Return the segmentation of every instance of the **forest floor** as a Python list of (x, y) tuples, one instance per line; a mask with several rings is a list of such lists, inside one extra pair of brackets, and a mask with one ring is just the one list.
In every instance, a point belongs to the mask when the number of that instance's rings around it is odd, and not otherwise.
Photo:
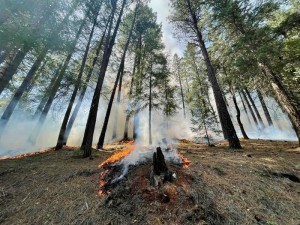
[[(126, 147), (120, 143), (109, 145), (102, 151), (93, 151), (93, 160), (80, 158), (80, 151), (76, 148), (66, 147), (61, 151), (50, 150), (39, 154), (11, 159), (0, 160), (0, 224), (14, 225), (19, 224), (140, 224), (233, 224), (300, 225), (300, 149), (298, 143), (294, 142), (254, 140), (241, 140), (244, 149), (240, 151), (229, 150), (225, 142), (220, 142), (214, 147), (208, 147), (204, 144), (196, 144), (188, 141), (182, 140), (177, 147), (182, 155), (191, 161), (191, 165), (187, 168), (183, 168), (177, 165), (169, 165), (170, 169), (176, 172), (178, 178), (174, 183), (165, 184), (162, 190), (157, 190), (149, 184), (149, 174), (151, 162), (144, 163), (131, 169), (126, 177), (112, 189), (110, 195), (98, 196), (101, 170), (97, 166), (117, 151)], [(161, 192), (166, 192), (171, 200), (166, 203), (162, 201)]]

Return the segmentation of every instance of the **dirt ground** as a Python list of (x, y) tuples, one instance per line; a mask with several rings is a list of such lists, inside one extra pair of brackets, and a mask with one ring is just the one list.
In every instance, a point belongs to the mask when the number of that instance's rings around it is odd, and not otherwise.
[[(298, 143), (292, 142), (253, 140), (241, 140), (244, 149), (240, 151), (229, 150), (226, 143), (219, 143), (214, 147), (208, 147), (204, 144), (196, 144), (188, 141), (182, 140), (178, 146), (179, 152), (193, 163), (187, 169), (180, 166), (169, 164), (169, 168), (177, 174), (177, 180), (173, 183), (168, 183), (159, 188), (155, 188), (150, 185), (149, 177), (151, 162), (147, 162), (130, 169), (128, 175), (118, 184), (111, 188), (109, 195), (98, 196), (101, 170), (98, 166), (115, 152), (125, 147), (121, 143), (107, 146), (105, 151), (93, 151), (93, 160), (80, 158), (80, 151), (76, 148), (67, 147), (60, 151), (49, 150), (40, 154), (12, 159), (0, 160), (0, 224), (14, 225), (19, 224), (123, 224), (221, 224), (300, 225), (300, 149)], [(165, 202), (164, 193), (168, 196), (169, 200)]]

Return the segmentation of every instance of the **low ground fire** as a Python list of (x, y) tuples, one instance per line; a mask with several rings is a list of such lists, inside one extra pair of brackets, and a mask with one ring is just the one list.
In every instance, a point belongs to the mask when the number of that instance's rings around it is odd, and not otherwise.
[[(142, 146), (135, 146), (133, 142), (129, 142), (123, 150), (117, 152), (99, 165), (102, 170), (100, 174), (100, 189), (99, 194), (100, 196), (107, 195), (111, 198), (112, 189), (114, 189), (118, 184), (124, 180), (128, 180), (129, 173), (133, 172), (142, 171), (140, 176), (132, 179), (134, 186), (147, 189), (157, 189), (156, 195), (160, 196), (162, 202), (169, 202), (174, 196), (176, 181), (178, 177), (178, 171), (187, 168), (192, 163), (181, 155), (180, 155), (174, 145), (167, 144), (166, 139), (163, 139), (162, 144), (163, 148), (157, 147), (158, 148)], [(175, 185), (172, 189), (173, 191), (169, 190), (171, 185)], [(135, 180), (139, 183), (134, 184)]]

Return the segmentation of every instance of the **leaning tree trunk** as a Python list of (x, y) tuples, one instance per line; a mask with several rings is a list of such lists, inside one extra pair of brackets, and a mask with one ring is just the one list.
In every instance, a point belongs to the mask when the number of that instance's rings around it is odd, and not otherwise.
[(112, 107), (116, 91), (118, 83), (120, 79), (124, 72), (125, 61), (126, 55), (131, 39), (135, 23), (137, 11), (137, 7), (136, 7), (134, 16), (130, 31), (129, 32), (126, 44), (125, 45), (119, 69), (117, 75), (114, 85), (111, 95), (111, 97), (108, 106), (105, 118), (101, 132), (97, 146), (97, 149), (99, 149), (103, 148), (103, 146), (107, 129), (108, 124)]
[(231, 92), (233, 100), (237, 113), (236, 117), (244, 139), (249, 139), (249, 138), (246, 133), (242, 122), (241, 123), (240, 114), (240, 110), (238, 106), (236, 98), (234, 93), (233, 90)]
[(248, 114), (248, 110), (247, 109), (244, 101), (240, 91), (238, 91), (238, 93), (240, 97), (244, 110), (249, 124), (251, 125), (251, 122)]
[(285, 111), (287, 113), (290, 120), (298, 138), (299, 144), (300, 142), (300, 114), (299, 110), (293, 100), (289, 95), (278, 76), (267, 66), (263, 64), (259, 64), (270, 81), (274, 92), (281, 106)]
[(273, 122), (271, 118), (271, 116), (266, 105), (264, 98), (262, 94), (259, 90), (257, 90), (257, 94), (261, 104), (266, 118), (268, 122), (269, 126), (273, 126)]
[(65, 72), (71, 60), (72, 56), (75, 51), (75, 49), (76, 45), (84, 27), (86, 18), (84, 18), (77, 33), (75, 38), (73, 41), (72, 46), (68, 55), (63, 65), (55, 82), (52, 87), (50, 94), (50, 96), (47, 101), (45, 106), (42, 111), (37, 124), (36, 125), (32, 133), (29, 138), (29, 142), (33, 144), (35, 144), (38, 136), (47, 116), (51, 106), (53, 102), (58, 89), (65, 74)]
[(124, 71), (124, 67), (123, 70), (120, 76), (118, 88), (117, 100), (115, 113), (115, 117), (113, 130), (112, 139), (113, 140), (117, 138), (117, 130), (119, 114), (119, 109), (121, 98), (121, 94), (123, 81)]
[(258, 110), (252, 97), (250, 93), (246, 87), (245, 90), (245, 91), (252, 105), (252, 106), (254, 109), (260, 124), (262, 127), (263, 128), (265, 128), (263, 121)]
[(106, 134), (108, 124), (111, 111), (115, 95), (115, 94), (117, 87), (121, 74), (124, 69), (124, 61), (122, 61), (118, 71), (116, 79), (114, 85), (111, 95), (107, 110), (104, 121), (100, 136), (97, 145), (97, 149), (102, 149), (103, 147)]
[(64, 137), (63, 145), (66, 145), (68, 139), (72, 128), (79, 111), (80, 108), (87, 89), (87, 85), (89, 82), (95, 67), (99, 57), (101, 49), (102, 48), (106, 33), (107, 27), (109, 23), (107, 23), (104, 31), (97, 47), (96, 53), (94, 59), (93, 57), (93, 61), (92, 65), (89, 70), (85, 80), (85, 84), (82, 88), (76, 105), (72, 114), (68, 122), (66, 130)]
[(259, 125), (253, 110), (249, 101), (244, 91), (242, 90), (241, 89), (242, 96), (243, 96), (250, 111), (252, 117), (256, 126), (256, 128), (259, 128)]
[(58, 140), (55, 149), (58, 150), (62, 148), (64, 143), (66, 129), (71, 113), (76, 96), (79, 89), (83, 74), (87, 59), (88, 54), (90, 47), (91, 41), (94, 34), (95, 27), (97, 23), (98, 12), (94, 19), (93, 26), (91, 32), (89, 36), (88, 43), (87, 43), (85, 51), (81, 65), (77, 79), (72, 95), (67, 108), (63, 121), (59, 134)]
[(38, 118), (43, 109), (46, 103), (51, 95), (52, 94), (56, 95), (55, 94), (57, 93), (51, 93), (51, 91), (53, 88), (54, 84), (58, 77), (60, 73), (61, 67), (62, 69), (63, 64), (61, 64), (58, 69), (57, 68), (50, 82), (49, 83), (50, 85), (49, 90), (47, 90), (43, 93), (44, 95), (41, 100), (35, 112), (32, 117), (33, 118)]
[(21, 98), (23, 94), (27, 89), (30, 85), (35, 74), (39, 66), (44, 59), (46, 55), (46, 52), (42, 52), (37, 59), (26, 76), (22, 83), (18, 89), (15, 93), (12, 99), (6, 108), (1, 118), (1, 120), (5, 121), (5, 124), (1, 124), (5, 127), (12, 114), (16, 106)]
[(190, 0), (186, 0), (190, 14), (192, 18), (193, 26), (196, 33), (197, 37), (206, 65), (208, 72), (208, 76), (211, 83), (216, 102), (217, 107), (220, 119), (220, 121), (223, 125), (224, 131), (228, 139), (229, 145), (230, 148), (239, 149), (241, 148), (240, 142), (236, 134), (236, 132), (231, 119), (224, 100), (222, 94), (221, 90), (217, 81), (217, 79), (213, 68), (204, 42), (202, 36), (201, 32), (199, 30), (198, 25), (198, 21), (195, 14), (192, 9)]
[(111, 33), (113, 22), (114, 17), (116, 9), (116, 1), (112, 1), (113, 5), (113, 9), (110, 25), (108, 31), (108, 38), (107, 42), (105, 46), (105, 50), (103, 55), (103, 59), (101, 65), (99, 76), (95, 90), (91, 104), (86, 127), (83, 140), (81, 147), (83, 151), (83, 156), (84, 158), (92, 156), (91, 155), (91, 150), (93, 139), (95, 126), (97, 118), (97, 115), (100, 97), (101, 92), (103, 83), (107, 68), (110, 58), (112, 50), (122, 17), (124, 8), (127, 0), (123, 0), (120, 13), (112, 36), (113, 37), (109, 38)]
[(0, 73), (0, 95), (4, 89), (8, 84), (17, 70), (19, 66), (25, 57), (28, 52), (29, 52), (30, 48), (29, 46), (25, 45), (22, 50), (19, 51), (16, 55), (13, 61), (7, 67), (4, 71), (3, 70), (1, 75)]

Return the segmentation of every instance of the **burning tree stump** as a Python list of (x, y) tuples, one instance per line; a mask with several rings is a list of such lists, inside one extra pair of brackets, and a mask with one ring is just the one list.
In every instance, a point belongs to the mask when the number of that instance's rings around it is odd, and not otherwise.
[(163, 183), (168, 182), (172, 182), (176, 179), (176, 175), (170, 171), (169, 170), (166, 164), (164, 156), (160, 147), (158, 147), (153, 155), (153, 165), (150, 177), (151, 184), (156, 187), (158, 187), (162, 186)]

